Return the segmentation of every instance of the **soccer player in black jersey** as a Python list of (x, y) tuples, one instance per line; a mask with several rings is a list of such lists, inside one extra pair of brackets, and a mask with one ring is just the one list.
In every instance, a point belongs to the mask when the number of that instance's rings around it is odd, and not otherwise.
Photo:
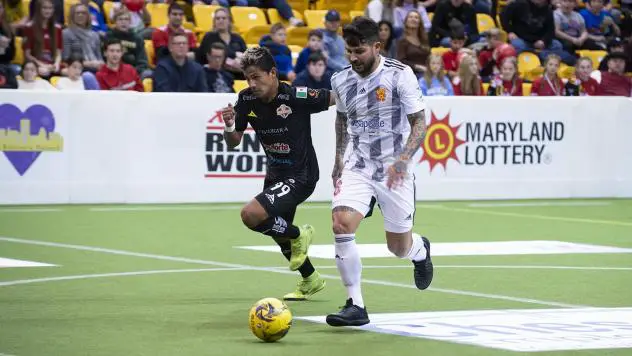
[(289, 261), (291, 270), (298, 270), (302, 277), (295, 291), (284, 296), (284, 300), (304, 300), (325, 287), (325, 282), (315, 270), (307, 255), (314, 231), (311, 225), (295, 226), (293, 222), (297, 206), (308, 198), (314, 190), (319, 177), (319, 168), (311, 136), (310, 114), (327, 110), (334, 102), (328, 90), (317, 90), (300, 87), (294, 88), (280, 81), (274, 59), (267, 49), (259, 47), (247, 49), (242, 59), (242, 68), (249, 85), (247, 89), (241, 91), (234, 109), (230, 104), (222, 110), (222, 117), (225, 124), (224, 138), (230, 148), (238, 146), (248, 125), (253, 128), (267, 156), (267, 169), (263, 191), (243, 207), (241, 214), (242, 222), (250, 229), (272, 237), (280, 247), (283, 254)]

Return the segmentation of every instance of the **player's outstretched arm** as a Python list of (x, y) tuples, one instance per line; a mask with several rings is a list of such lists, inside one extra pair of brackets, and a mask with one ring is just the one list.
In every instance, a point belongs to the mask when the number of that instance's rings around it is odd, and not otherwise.
[(224, 134), (223, 134), (225, 141), (230, 148), (233, 148), (239, 145), (241, 141), (243, 135), (243, 131), (235, 131), (235, 111), (231, 103), (222, 109), (222, 119), (225, 125)]
[(403, 151), (400, 156), (389, 169), (387, 185), (390, 188), (394, 188), (400, 185), (405, 177), (408, 165), (415, 154), (423, 143), (425, 138), (427, 129), (425, 119), (425, 110), (420, 111), (407, 116), (411, 126), (411, 131)]
[(349, 140), (349, 136), (347, 130), (348, 121), (347, 114), (337, 111), (336, 119), (335, 124), (336, 142), (335, 161), (334, 168), (332, 172), (332, 177), (334, 188), (338, 180), (342, 174), (344, 154)]

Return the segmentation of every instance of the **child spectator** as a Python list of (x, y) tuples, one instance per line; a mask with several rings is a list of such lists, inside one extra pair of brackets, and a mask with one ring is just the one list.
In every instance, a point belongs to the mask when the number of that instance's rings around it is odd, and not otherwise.
[(593, 70), (593, 61), (588, 57), (581, 57), (576, 64), (575, 77), (568, 80), (565, 86), (565, 92), (566, 96), (594, 96), (597, 92), (599, 84), (595, 79), (590, 77), (590, 75)]
[(623, 96), (628, 97), (632, 96), (632, 78), (626, 76), (624, 72), (626, 57), (624, 53), (618, 52), (607, 54), (606, 59), (608, 66), (608, 71), (601, 72), (601, 80), (597, 91), (597, 95), (602, 96)]
[(101, 43), (99, 35), (91, 29), (89, 18), (88, 6), (79, 3), (71, 6), (70, 11), (70, 23), (68, 27), (62, 31), (63, 45), (63, 50), (62, 54), (63, 58), (78, 57), (83, 58), (83, 66), (89, 70), (95, 72), (104, 64), (101, 52)]
[(323, 51), (323, 33), (319, 30), (311, 30), (308, 35), (308, 41), (307, 45), (300, 53), (294, 68), (295, 73), (299, 74), (305, 70), (308, 62), (308, 59), (312, 53), (321, 52)]
[(557, 74), (561, 63), (561, 58), (555, 54), (551, 54), (546, 59), (544, 63), (545, 70), (543, 76), (533, 80), (531, 94), (533, 96), (564, 96), (564, 84), (562, 80)]
[(37, 65), (38, 72), (41, 77), (48, 78), (54, 74), (59, 73), (61, 68), (62, 50), (63, 47), (61, 26), (55, 24), (54, 15), (54, 6), (51, 0), (36, 0), (33, 19), (28, 26), (24, 28), (24, 35), (25, 39), (24, 52), (26, 60), (35, 62)]
[(410, 66), (416, 74), (418, 78), (425, 72), (427, 60), (431, 52), (427, 34), (423, 26), (421, 26), (421, 19), (419, 13), (415, 11), (410, 11), (405, 19), (405, 29), (404, 36), (397, 43), (397, 59), (403, 63)]
[(187, 55), (190, 59), (194, 59), (195, 55), (194, 51), (197, 46), (197, 41), (194, 34), (190, 30), (183, 28), (184, 16), (184, 11), (180, 5), (176, 2), (172, 2), (168, 9), (168, 24), (154, 30), (152, 34), (152, 40), (156, 55), (155, 62), (158, 63), (160, 59), (165, 58), (169, 56), (168, 48), (170, 36), (176, 33), (183, 33), (187, 38), (189, 51)]
[(379, 40), (381, 44), (380, 54), (385, 57), (390, 58), (396, 58), (397, 52), (396, 54), (395, 36), (392, 24), (388, 21), (383, 20), (378, 22), (379, 32)]
[(270, 51), (274, 58), (279, 72), (279, 76), (281, 80), (287, 80), (292, 81), (297, 77), (292, 67), (292, 58), (290, 49), (286, 44), (287, 35), (286, 30), (283, 24), (278, 23), (270, 27), (270, 34), (262, 37), (260, 41), (260, 46), (265, 47)]
[(115, 2), (110, 14), (107, 15), (111, 18), (114, 18), (114, 13), (121, 9), (126, 9), (129, 11), (131, 19), (131, 31), (139, 35), (144, 39), (151, 39), (154, 30), (148, 26), (151, 22), (151, 16), (149, 12), (145, 7), (144, 0), (123, 0), (120, 2)]
[(303, 86), (315, 89), (326, 89), (331, 90), (331, 81), (332, 71), (327, 70), (326, 59), (322, 53), (317, 52), (311, 54), (308, 60), (307, 69), (298, 74), (292, 85), (295, 86)]
[(457, 59), (459, 52), (464, 45), (465, 41), (465, 33), (461, 31), (452, 31), (450, 38), (450, 50), (443, 53), (442, 58), (443, 62), (443, 66), (449, 77), (452, 78), (457, 75), (458, 65)]
[(556, 37), (560, 40), (566, 52), (573, 53), (578, 49), (599, 50), (604, 50), (600, 44), (589, 38), (584, 19), (581, 15), (573, 10), (576, 4), (575, 0), (562, 0), (560, 8), (554, 11), (555, 27), (555, 31)]
[(452, 85), (448, 76), (447, 76), (443, 66), (444, 62), (441, 56), (435, 54), (431, 54), (428, 59), (428, 63), (427, 67), (429, 68), (421, 79), (419, 79), (419, 85), (424, 96), (454, 96), (454, 91)]
[(500, 74), (495, 76), (490, 82), (487, 94), (489, 96), (523, 96), (522, 85), (523, 83), (519, 76), (517, 68), (517, 62), (515, 57), (509, 57), (504, 59), (501, 65), (501, 70)]
[(458, 75), (453, 80), (453, 86), (454, 94), (460, 96), (479, 96), (484, 95), (481, 78), (479, 76), (478, 60), (473, 55), (464, 55), (460, 61)]
[(493, 77), (495, 75), (500, 73), (500, 65), (506, 58), (513, 57), (517, 57), (517, 52), (513, 46), (500, 40), (500, 30), (493, 28), (488, 36), (488, 43), (486, 48), (482, 50), (478, 56), (480, 67), (481, 65), (481, 76), (486, 80)]
[(581, 9), (580, 13), (583, 18), (584, 19), (589, 38), (599, 44), (605, 50), (607, 42), (607, 37), (620, 36), (620, 29), (615, 23), (613, 19), (604, 8), (603, 0), (590, 0), (590, 8)]
[(206, 74), (202, 66), (196, 62), (188, 58), (187, 54), (189, 50), (189, 46), (187, 36), (183, 33), (175, 33), (170, 36), (169, 43), (169, 49), (170, 56), (159, 62), (154, 72), (154, 81), (153, 92), (208, 92)]
[(405, 29), (405, 19), (408, 13), (412, 11), (416, 11), (420, 16), (423, 23), (423, 26), (426, 32), (429, 32), (431, 27), (431, 22), (429, 18), (426, 10), (422, 3), (417, 0), (397, 0), (397, 5), (394, 10), (393, 28), (400, 30)]
[(123, 62), (132, 65), (140, 75), (142, 79), (150, 77), (152, 73), (148, 66), (148, 60), (144, 45), (144, 40), (136, 33), (131, 30), (131, 13), (125, 8), (121, 8), (115, 12), (114, 17), (115, 27), (107, 33), (105, 39), (117, 38), (122, 44), (124, 53), (122, 58)]
[(18, 89), (37, 90), (56, 90), (48, 81), (38, 77), (38, 73), (37, 62), (29, 60), (27, 60), (24, 64), (22, 68), (21, 78), (18, 79)]
[(207, 53), (207, 63), (204, 67), (207, 83), (208, 91), (215, 93), (234, 93), (233, 84), (234, 86), (234, 79), (232, 74), (222, 68), (226, 59), (226, 46), (220, 42), (212, 43), (209, 53)]
[(101, 90), (122, 90), (143, 92), (144, 88), (136, 71), (131, 65), (122, 62), (123, 49), (120, 41), (116, 38), (112, 38), (107, 40), (104, 46), (104, 50), (106, 62), (96, 74), (99, 85)]
[(63, 77), (59, 78), (56, 84), (56, 88), (60, 90), (82, 91), (85, 90), (84, 83), (82, 79), (83, 66), (83, 62), (81, 57), (76, 55), (66, 60), (67, 68), (67, 77)]

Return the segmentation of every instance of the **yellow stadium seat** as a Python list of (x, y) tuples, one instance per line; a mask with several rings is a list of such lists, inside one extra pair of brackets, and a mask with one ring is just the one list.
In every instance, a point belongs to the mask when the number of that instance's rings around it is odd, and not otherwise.
[(146, 8), (149, 13), (151, 17), (151, 27), (155, 28), (164, 26), (168, 24), (168, 4), (164, 3), (146, 3)]
[(110, 1), (104, 1), (103, 4), (104, 17), (106, 22), (108, 26), (112, 27), (114, 25), (114, 21), (111, 15), (113, 15), (114, 2)]
[(362, 11), (364, 14), (364, 11), (366, 8), (368, 4), (368, 0), (356, 0), (355, 2), (354, 0), (354, 5), (353, 9), (357, 11)]
[(598, 69), (600, 63), (607, 54), (607, 52), (605, 51), (598, 51), (584, 50), (580, 50), (576, 53), (581, 57), (586, 57), (591, 58), (591, 59), (593, 63), (593, 69), (596, 70)]
[(265, 14), (262, 9), (254, 7), (244, 7), (234, 6), (230, 8), (233, 22), (239, 29), (241, 34), (243, 35), (247, 33), (249, 29), (255, 26), (264, 26), (268, 24)]
[(366, 12), (358, 10), (353, 10), (349, 13), (351, 21), (352, 20), (354, 19), (352, 18), (364, 16)]
[(427, 13), (429, 20), (432, 21), (433, 19), (434, 13), (432, 12), (428, 12), (430, 13)]
[(328, 10), (306, 10), (304, 13), (306, 24), (309, 28), (314, 29), (325, 28), (325, 16)]
[(260, 26), (255, 26), (250, 28), (246, 34), (245, 33), (244, 39), (246, 43), (259, 43), (261, 38), (265, 35), (270, 34), (270, 25), (258, 25)]
[(69, 24), (70, 16), (70, 8), (74, 5), (80, 2), (78, 1), (80, 0), (66, 0), (63, 2), (64, 6), (64, 19), (65, 25), (68, 25)]
[(153, 90), (153, 82), (152, 78), (144, 78), (142, 82), (144, 88), (144, 92), (152, 92)]
[(60, 78), (59, 76), (53, 76), (49, 79), (49, 83), (50, 82), (52, 86), (56, 87), (58, 82)]
[(524, 83), (522, 84), (523, 96), (530, 96), (531, 94), (532, 84), (530, 83)]
[(493, 20), (492, 17), (486, 14), (478, 13), (477, 15), (476, 13), (477, 21), (477, 25), (479, 33), (485, 32), (488, 31), (493, 28), (496, 28), (496, 25)]
[(287, 0), (288, 3), (292, 9), (298, 11), (296, 12), (302, 13), (306, 10), (309, 9), (309, 0)]
[(537, 55), (533, 53), (529, 52), (522, 52), (518, 57), (518, 71), (522, 77), (528, 80), (532, 80), (539, 74), (535, 72), (541, 67), (540, 61)]
[(302, 51), (304, 47), (296, 45), (288, 45), (288, 47), (292, 53), (297, 53), (297, 54), (301, 52)]
[(155, 61), (154, 63), (155, 55), (155, 50), (153, 46), (153, 42), (150, 40), (144, 40), (144, 45), (149, 64), (151, 68), (155, 68)]
[(504, 30), (502, 26), (502, 24), (501, 20), (500, 15), (496, 15), (496, 21), (497, 23), (499, 28)]
[(489, 86), (489, 83), (482, 83), (483, 91), (482, 95), (487, 95), (488, 90)]
[(575, 75), (575, 67), (573, 66), (569, 66), (562, 62), (558, 71), (558, 75), (563, 79), (567, 79), (567, 80), (571, 78)]
[(436, 54), (442, 56), (444, 52), (450, 51), (450, 48), (440, 47), (435, 47), (431, 48), (431, 54)]
[(325, 10), (333, 9), (337, 10), (340, 14), (341, 20), (342, 23), (346, 23), (350, 22), (350, 17), (349, 12), (354, 9), (355, 5), (353, 1), (345, 0), (320, 0), (317, 4), (317, 10)]
[(235, 80), (233, 86), (234, 91), (237, 93), (247, 88), (248, 88), (248, 84), (246, 80)]
[(12, 61), (10, 62), (13, 64), (21, 65), (23, 64), (25, 59), (24, 55), (23, 44), (23, 38), (18, 36), (16, 36), (14, 41), (15, 47), (15, 55)]
[(196, 25), (199, 28), (203, 31), (210, 31), (213, 27), (214, 15), (215, 11), (221, 6), (213, 5), (193, 5), (193, 14)]
[(308, 37), (309, 33), (312, 29), (305, 27), (293, 27), (288, 29), (287, 36), (287, 41), (288, 45), (294, 45), (302, 47), (306, 46), (308, 42)]
[(28, 16), (30, 7), (30, 4), (31, 0), (22, 0), (21, 3), (22, 10), (24, 15)]
[(247, 44), (247, 48), (250, 48), (257, 47), (260, 45), (257, 43), (249, 43), (251, 44)]
[[(269, 8), (271, 9), (267, 9), (267, 14), (269, 21), (270, 25), (271, 24), (281, 23), (287, 27), (289, 27), (290, 26), (289, 21), (281, 17), (277, 9), (273, 8)], [(292, 10), (294, 17), (301, 20), (302, 21), (304, 21), (302, 13), (298, 11), (295, 9)]]

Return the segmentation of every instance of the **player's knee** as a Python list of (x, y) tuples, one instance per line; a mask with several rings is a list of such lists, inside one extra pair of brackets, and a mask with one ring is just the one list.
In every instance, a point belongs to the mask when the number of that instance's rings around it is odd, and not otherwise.
[(332, 218), (333, 222), (332, 226), (334, 235), (335, 234), (347, 234), (354, 233), (352, 223), (350, 219), (346, 219), (336, 215), (338, 214), (334, 214)]
[(244, 225), (251, 229), (253, 229), (262, 222), (260, 220), (255, 211), (247, 206), (245, 206), (241, 211), (241, 218)]
[(408, 252), (405, 245), (396, 242), (392, 242), (387, 240), (387, 246), (390, 252), (396, 256), (400, 258), (406, 257)]

